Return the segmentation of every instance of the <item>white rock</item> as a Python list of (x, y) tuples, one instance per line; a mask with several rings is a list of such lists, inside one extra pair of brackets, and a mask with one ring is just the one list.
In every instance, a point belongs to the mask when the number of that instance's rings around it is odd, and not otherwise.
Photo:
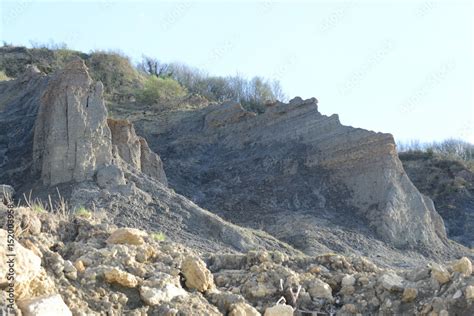
[(462, 292), (461, 290), (457, 290), (453, 296), (452, 298), (455, 299), (457, 299), (461, 297), (462, 296)]
[(168, 284), (164, 286), (166, 287), (160, 289), (143, 286), (140, 289), (140, 297), (146, 304), (150, 306), (154, 306), (159, 304), (163, 302), (168, 302), (175, 297), (180, 296), (188, 296), (187, 292), (183, 289), (176, 286), (172, 284)]
[(64, 302), (62, 298), (59, 294), (50, 296), (40, 297), (19, 301), (17, 304), (22, 312), (24, 316), (72, 316), (72, 314), (68, 307)]
[(382, 275), (378, 280), (379, 282), (386, 290), (391, 291), (398, 291), (403, 289), (403, 280), (401, 277), (394, 273), (389, 272)]

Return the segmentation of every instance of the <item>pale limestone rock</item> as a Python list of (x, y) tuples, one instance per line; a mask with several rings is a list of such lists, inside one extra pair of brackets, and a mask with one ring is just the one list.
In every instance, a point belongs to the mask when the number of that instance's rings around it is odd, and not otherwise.
[(15, 296), (17, 300), (27, 299), (29, 298), (43, 296), (48, 296), (57, 293), (56, 285), (44, 269), (41, 269), (40, 273), (33, 278), (25, 282), (15, 282)]
[(417, 289), (413, 288), (405, 288), (402, 295), (402, 301), (405, 302), (411, 302), (416, 299), (418, 293)]
[(322, 281), (319, 279), (314, 279), (310, 285), (308, 292), (314, 300), (314, 298), (323, 298), (331, 300), (333, 298), (332, 295), (332, 290), (330, 286), (326, 283)]
[[(17, 240), (13, 240), (14, 244), (13, 249), (7, 248), (7, 240), (11, 239), (6, 230), (0, 228), (0, 239), (2, 242), (0, 246), (0, 264), (0, 284), (5, 284), (9, 283), (8, 276), (11, 267), (8, 262), (11, 259), (15, 260), (13, 262), (15, 274), (15, 283), (18, 284), (28, 282), (37, 276), (41, 271), (41, 258), (34, 254), (34, 252), (22, 246)], [(16, 254), (13, 258), (9, 254)]]
[(255, 308), (248, 304), (243, 302), (237, 302), (239, 303), (232, 304), (230, 307), (229, 311), (228, 316), (261, 316), (261, 315)]
[(41, 173), (41, 178), (44, 184), (51, 185), (72, 181), (92, 180), (95, 172), (98, 167), (110, 162), (112, 158), (111, 134), (106, 121), (107, 113), (102, 96), (103, 92), (103, 86), (101, 82), (94, 83), (89, 75), (87, 68), (82, 60), (77, 60), (70, 63), (62, 70), (56, 73), (50, 80), (42, 97), (35, 124), (33, 146), (33, 171)]
[(116, 283), (125, 287), (132, 288), (136, 287), (138, 285), (138, 281), (136, 277), (130, 273), (126, 272), (114, 267), (107, 270), (104, 273), (105, 280), (109, 283)]
[(472, 285), (470, 285), (466, 287), (465, 292), (465, 296), (467, 300), (474, 300), (474, 286)]
[(163, 302), (167, 302), (178, 296), (186, 296), (187, 292), (183, 289), (173, 284), (167, 284), (162, 288), (154, 288), (146, 286), (140, 286), (140, 297), (146, 304), (150, 306), (154, 306), (159, 304)]
[(431, 266), (431, 274), (434, 279), (440, 284), (444, 284), (450, 281), (450, 275), (446, 268), (438, 264), (434, 263)]
[(403, 280), (401, 277), (394, 273), (385, 273), (379, 278), (379, 282), (386, 290), (391, 291), (399, 291), (403, 289)]
[(76, 260), (74, 263), (74, 267), (76, 268), (77, 272), (82, 273), (85, 271), (85, 267), (83, 261), (81, 260)]
[(144, 243), (144, 239), (147, 235), (147, 233), (138, 229), (130, 228), (119, 228), (112, 233), (107, 240), (107, 243), (112, 244), (120, 244), (141, 245)]
[(455, 271), (460, 273), (465, 276), (470, 276), (472, 273), (472, 265), (471, 260), (466, 257), (462, 257), (462, 258), (456, 261), (452, 264), (452, 269)]
[(39, 297), (18, 301), (18, 305), (21, 311), (23, 316), (72, 316), (72, 314), (68, 307), (64, 302), (62, 298), (59, 294), (55, 294), (57, 295)]
[(211, 273), (207, 268), (205, 264), (201, 259), (189, 256), (184, 259), (182, 266), (182, 272), (186, 280), (185, 284), (188, 288), (195, 289), (201, 292), (204, 292), (215, 287), (213, 277)]
[(293, 308), (289, 305), (285, 305), (281, 304), (280, 305), (276, 305), (268, 308), (265, 310), (264, 316), (293, 316), (294, 310), (293, 312)]

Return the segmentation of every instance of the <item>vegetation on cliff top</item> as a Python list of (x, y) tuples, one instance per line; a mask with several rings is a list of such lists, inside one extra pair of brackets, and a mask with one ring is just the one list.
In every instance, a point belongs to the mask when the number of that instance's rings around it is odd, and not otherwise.
[(138, 64), (134, 65), (129, 57), (118, 51), (93, 51), (88, 54), (69, 49), (64, 45), (51, 43), (47, 44), (32, 43), (33, 48), (17, 47), (6, 44), (0, 48), (0, 80), (17, 77), (23, 72), (28, 64), (35, 64), (42, 72), (49, 73), (62, 68), (70, 60), (76, 58), (82, 58), (88, 67), (92, 78), (101, 81), (104, 85), (106, 99), (112, 103), (121, 103), (136, 100), (139, 104), (160, 107), (178, 103), (188, 97), (194, 95), (199, 95), (210, 101), (220, 102), (229, 100), (238, 101), (247, 109), (258, 113), (263, 112), (265, 102), (284, 101), (286, 97), (278, 81), (273, 81), (257, 76), (251, 79), (247, 79), (240, 75), (223, 77), (210, 75), (203, 71), (183, 64), (171, 63), (164, 63), (155, 58), (144, 56)]

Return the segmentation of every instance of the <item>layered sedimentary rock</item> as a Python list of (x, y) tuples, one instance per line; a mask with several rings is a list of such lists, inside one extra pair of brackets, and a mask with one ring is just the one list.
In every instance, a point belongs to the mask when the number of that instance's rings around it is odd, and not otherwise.
[[(418, 192), (405, 173), (397, 155), (393, 138), (390, 134), (377, 133), (342, 125), (337, 115), (326, 116), (319, 113), (316, 99), (303, 100), (297, 97), (287, 104), (278, 102), (267, 105), (266, 113), (256, 116), (234, 103), (210, 106), (183, 116), (175, 121), (173, 112), (161, 115), (152, 128), (146, 121), (136, 122), (142, 132), (149, 135), (148, 139), (161, 154), (170, 183), (181, 193), (222, 216), (243, 225), (262, 228), (300, 248), (309, 251), (318, 243), (343, 251), (348, 243), (354, 248), (363, 240), (377, 238), (402, 248), (441, 249), (447, 241), (442, 219), (435, 210), (432, 201)], [(160, 136), (152, 139), (153, 133)]]

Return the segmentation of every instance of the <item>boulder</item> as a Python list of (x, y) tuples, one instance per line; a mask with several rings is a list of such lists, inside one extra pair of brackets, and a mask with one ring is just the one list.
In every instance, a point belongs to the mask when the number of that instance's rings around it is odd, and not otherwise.
[(318, 298), (322, 298), (332, 300), (332, 289), (328, 284), (324, 282), (319, 279), (315, 279), (310, 283), (309, 287), (308, 292), (311, 296), (314, 299)]
[(264, 316), (293, 316), (294, 312), (292, 307), (289, 305), (288, 305), (281, 304), (270, 307), (268, 307), (265, 311)]
[(112, 244), (121, 244), (140, 245), (144, 244), (144, 239), (147, 235), (147, 233), (138, 229), (132, 228), (118, 228), (112, 233), (107, 240), (107, 243)]
[(378, 280), (378, 281), (382, 286), (385, 289), (389, 291), (401, 291), (403, 288), (403, 280), (401, 277), (394, 273), (384, 273)]
[(431, 266), (431, 276), (440, 284), (444, 284), (450, 281), (450, 274), (445, 267), (435, 263), (434, 262)]
[(110, 268), (105, 271), (104, 270), (104, 274), (105, 280), (109, 283), (116, 283), (120, 285), (125, 287), (132, 288), (136, 287), (138, 285), (138, 281), (136, 277), (130, 273), (126, 272), (114, 267), (115, 268)]
[(72, 314), (68, 307), (64, 302), (62, 298), (59, 294), (55, 294), (57, 295), (38, 297), (34, 298), (25, 300), (18, 301), (17, 305), (18, 305), (21, 311), (23, 316), (52, 316), (50, 315), (59, 316), (72, 316)]
[(355, 284), (356, 280), (354, 276), (352, 275), (346, 275), (342, 278), (341, 285), (343, 287), (353, 286)]
[(183, 261), (181, 269), (186, 281), (185, 283), (188, 288), (197, 290), (200, 292), (204, 292), (210, 289), (215, 287), (213, 277), (211, 273), (207, 268), (205, 264), (201, 259), (191, 256), (187, 256)]
[(164, 302), (168, 302), (175, 297), (180, 296), (186, 296), (187, 292), (183, 289), (173, 284), (167, 284), (162, 288), (154, 288), (146, 286), (141, 286), (139, 291), (141, 299), (149, 306), (154, 306)]
[(411, 302), (416, 299), (418, 293), (417, 289), (413, 288), (405, 288), (402, 295), (402, 301), (405, 302)]
[(472, 265), (471, 260), (466, 257), (462, 257), (462, 258), (456, 261), (452, 264), (452, 269), (455, 271), (460, 273), (465, 276), (470, 276), (472, 273)]
[(470, 285), (466, 287), (465, 292), (465, 296), (467, 300), (474, 300), (474, 286), (472, 285)]

